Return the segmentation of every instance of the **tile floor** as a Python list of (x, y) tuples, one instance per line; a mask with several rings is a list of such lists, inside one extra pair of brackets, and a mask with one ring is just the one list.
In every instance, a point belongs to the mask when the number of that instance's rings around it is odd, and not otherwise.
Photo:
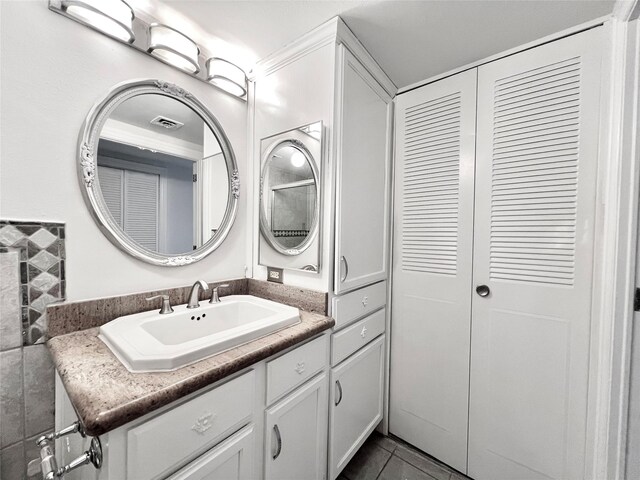
[(378, 433), (374, 432), (343, 471), (337, 480), (467, 480), (467, 477), (401, 441), (392, 437), (385, 437)]

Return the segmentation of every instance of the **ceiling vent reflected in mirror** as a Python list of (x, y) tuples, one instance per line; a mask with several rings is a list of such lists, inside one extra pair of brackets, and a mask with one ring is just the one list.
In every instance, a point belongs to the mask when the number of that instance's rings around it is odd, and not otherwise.
[(185, 124), (176, 120), (169, 119), (171, 118), (160, 116), (156, 116), (150, 123), (151, 125), (158, 126), (168, 130), (177, 130), (184, 126)]

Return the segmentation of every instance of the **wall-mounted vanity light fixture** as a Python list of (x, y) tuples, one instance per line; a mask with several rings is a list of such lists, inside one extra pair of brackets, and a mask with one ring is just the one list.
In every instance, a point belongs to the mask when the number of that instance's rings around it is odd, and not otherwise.
[(123, 0), (63, 0), (60, 7), (71, 17), (84, 24), (100, 31), (123, 42), (130, 43), (134, 41), (135, 37), (133, 30), (133, 21), (135, 17), (133, 9)]
[(146, 16), (144, 20), (138, 17), (132, 8), (123, 0), (49, 0), (49, 9), (109, 36), (186, 73), (191, 76), (245, 101), (247, 97), (247, 77), (243, 70), (231, 62), (211, 55), (183, 33), (167, 25), (161, 24)]
[(149, 43), (148, 52), (152, 55), (160, 58), (164, 61), (176, 67), (191, 73), (198, 73), (200, 69), (198, 62), (198, 58), (200, 51), (196, 43), (184, 34), (175, 29), (159, 23), (154, 23), (149, 26)]
[(244, 97), (247, 92), (247, 78), (244, 71), (234, 64), (224, 59), (214, 57), (208, 59), (206, 63), (207, 71), (207, 78), (210, 83), (238, 97)]

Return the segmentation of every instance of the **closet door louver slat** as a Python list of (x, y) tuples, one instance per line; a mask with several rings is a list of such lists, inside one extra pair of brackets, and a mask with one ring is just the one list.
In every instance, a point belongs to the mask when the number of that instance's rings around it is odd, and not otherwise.
[[(425, 102), (421, 105), (405, 110), (405, 136), (404, 203), (414, 208), (403, 210), (402, 253), (402, 265), (404, 270), (455, 276), (457, 259), (457, 225), (460, 154), (460, 135), (461, 93), (457, 92), (445, 97)], [(450, 212), (449, 229), (434, 221), (443, 210)], [(434, 179), (445, 172), (450, 174), (446, 183), (434, 183)], [(449, 250), (441, 250), (438, 256), (428, 256), (428, 252), (443, 246), (453, 247)], [(430, 156), (416, 156), (418, 151), (422, 153), (431, 152)], [(413, 145), (420, 144), (419, 150)], [(441, 114), (446, 109), (446, 115)]]
[[(581, 66), (579, 59), (574, 58), (495, 81), (494, 119), (498, 118), (500, 112), (509, 109), (519, 109), (557, 99), (558, 83), (567, 101), (549, 117), (540, 117), (539, 121), (545, 125), (543, 130), (537, 125), (520, 127), (517, 134), (512, 134), (516, 121), (509, 119), (493, 124), (493, 149), (491, 241), (490, 278), (564, 285), (572, 285), (574, 279), (576, 212), (578, 181), (578, 151), (577, 147), (580, 133), (576, 113), (580, 108), (580, 92)], [(539, 157), (565, 150), (561, 162), (546, 162), (543, 176), (536, 175), (538, 170), (521, 170), (514, 172), (525, 158), (514, 154), (520, 152)], [(523, 227), (518, 224), (517, 217), (532, 209), (544, 209), (547, 216), (553, 216), (559, 209), (563, 209), (564, 219), (553, 224), (535, 224)], [(543, 258), (536, 246), (557, 252), (553, 263), (545, 263), (545, 267), (533, 269), (525, 263), (519, 261), (518, 253), (532, 255), (534, 260)], [(516, 218), (505, 221), (495, 214), (508, 208)], [(510, 248), (512, 256), (496, 256), (496, 248)], [(509, 156), (511, 168), (495, 168), (503, 165), (506, 151), (515, 155)], [(527, 238), (534, 241), (522, 242)]]

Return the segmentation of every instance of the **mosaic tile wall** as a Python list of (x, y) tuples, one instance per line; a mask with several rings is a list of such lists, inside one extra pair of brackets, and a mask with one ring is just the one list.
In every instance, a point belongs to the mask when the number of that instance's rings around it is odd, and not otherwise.
[(65, 254), (64, 241), (65, 229), (64, 224), (50, 223), (0, 221), (0, 253), (7, 252), (14, 250), (19, 252), (20, 258), (20, 292), (23, 345), (31, 345), (43, 342), (46, 329), (46, 308), (49, 304), (63, 300), (65, 296)]
[(47, 329), (46, 306), (63, 299), (65, 295), (64, 263), (65, 259), (64, 236), (64, 224), (49, 223), (0, 221), (0, 470), (0, 479), (18, 480), (27, 478), (26, 467), (28, 461), (37, 457), (39, 452), (34, 442), (41, 434), (53, 430), (55, 405), (54, 386), (54, 369), (47, 348), (43, 343)]

